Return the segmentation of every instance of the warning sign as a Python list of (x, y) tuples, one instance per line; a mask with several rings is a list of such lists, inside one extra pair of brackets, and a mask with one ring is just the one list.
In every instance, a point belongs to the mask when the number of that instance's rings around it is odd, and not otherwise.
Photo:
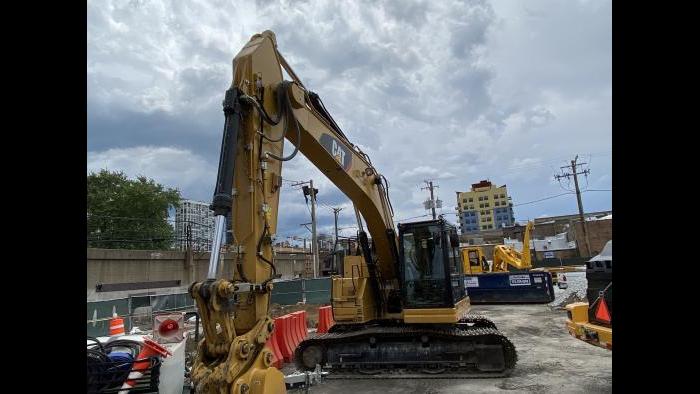
[(465, 277), (464, 279), (465, 287), (479, 287), (478, 278), (479, 277)]
[(531, 285), (530, 279), (530, 275), (509, 275), (510, 285), (513, 286), (526, 286)]

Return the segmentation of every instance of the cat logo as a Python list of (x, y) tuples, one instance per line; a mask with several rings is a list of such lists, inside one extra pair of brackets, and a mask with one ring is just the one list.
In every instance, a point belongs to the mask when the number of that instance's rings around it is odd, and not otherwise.
[(321, 145), (327, 150), (336, 161), (346, 172), (350, 169), (352, 161), (351, 157), (350, 152), (347, 147), (346, 147), (334, 137), (328, 134), (322, 134), (320, 141)]

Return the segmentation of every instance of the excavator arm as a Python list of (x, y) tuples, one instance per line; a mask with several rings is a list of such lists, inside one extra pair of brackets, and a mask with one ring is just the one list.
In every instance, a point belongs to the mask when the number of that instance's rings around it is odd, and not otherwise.
[[(216, 227), (207, 280), (191, 284), (190, 293), (196, 302), (203, 321), (204, 338), (198, 346), (198, 355), (193, 367), (192, 378), (198, 392), (217, 393), (264, 393), (285, 391), (281, 372), (271, 367), (272, 355), (264, 346), (273, 331), (274, 321), (268, 316), (272, 281), (276, 275), (273, 260), (272, 240), (277, 230), (279, 194), (282, 184), (282, 163), (291, 159), (301, 152), (353, 201), (361, 228), (360, 214), (364, 219), (375, 248), (371, 250), (366, 232), (360, 228), (360, 240), (374, 296), (383, 294), (382, 283), (396, 278), (398, 252), (387, 182), (361, 150), (350, 142), (328, 113), (317, 95), (307, 90), (277, 49), (275, 33), (267, 31), (253, 36), (233, 60), (233, 81), (223, 100), (225, 119), (217, 179), (212, 206)], [(222, 243), (226, 218), (229, 214), (233, 225), (233, 248), (236, 258), (234, 278), (219, 278), (222, 264), (219, 253)], [(285, 138), (295, 147), (286, 157), (283, 150)], [(293, 80), (283, 81), (283, 69)]]
[(493, 265), (492, 272), (508, 272), (508, 266), (511, 266), (517, 269), (528, 269), (532, 268), (530, 246), (530, 233), (534, 225), (532, 222), (528, 222), (525, 231), (523, 239), (523, 248), (522, 252), (519, 252), (510, 247), (503, 245), (494, 246), (493, 259)]

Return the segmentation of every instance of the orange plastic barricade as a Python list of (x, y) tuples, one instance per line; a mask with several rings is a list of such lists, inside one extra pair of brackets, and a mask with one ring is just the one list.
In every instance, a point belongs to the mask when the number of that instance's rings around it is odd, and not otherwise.
[(324, 306), (319, 308), (319, 321), (317, 327), (317, 333), (324, 333), (328, 332), (328, 329), (334, 325), (334, 321), (332, 315), (332, 306)]
[(290, 362), (293, 356), (293, 351), (295, 347), (291, 338), (289, 329), (291, 324), (291, 320), (288, 315), (284, 315), (275, 319), (276, 326), (275, 331), (276, 336), (278, 340), (278, 344), (280, 348), (281, 353), (285, 362)]
[(272, 352), (273, 356), (273, 360), (272, 365), (277, 368), (280, 369), (283, 361), (283, 356), (282, 356), (275, 336), (273, 331), (265, 346)]
[(317, 333), (327, 333), (328, 326), (326, 310), (326, 307), (319, 307), (318, 310), (318, 314)]
[(301, 319), (300, 325), (301, 335), (302, 340), (306, 339), (308, 335), (307, 320), (307, 312), (305, 311), (298, 311), (299, 315)]
[(327, 313), (328, 329), (330, 329), (335, 323), (333, 316), (333, 311), (332, 306), (327, 306)]
[(295, 340), (294, 347), (296, 348), (301, 341), (302, 337), (300, 328), (301, 324), (301, 319), (302, 319), (299, 313), (295, 312), (290, 314), (292, 317), (293, 321), (293, 325), (292, 329)]

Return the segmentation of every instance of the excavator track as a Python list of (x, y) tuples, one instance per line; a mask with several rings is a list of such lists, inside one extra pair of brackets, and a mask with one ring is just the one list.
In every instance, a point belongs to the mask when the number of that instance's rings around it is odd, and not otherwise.
[(461, 328), (469, 327), (478, 328), (492, 328), (497, 330), (495, 323), (485, 317), (481, 315), (471, 314), (467, 314), (458, 321), (457, 326)]
[(514, 345), (496, 329), (494, 324), (482, 316), (468, 315), (453, 325), (426, 325), (412, 324), (359, 326), (313, 336), (301, 342), (295, 352), (295, 363), (299, 370), (313, 370), (317, 364), (344, 378), (398, 378), (402, 377), (439, 378), (480, 378), (509, 376), (517, 361), (517, 355)]

